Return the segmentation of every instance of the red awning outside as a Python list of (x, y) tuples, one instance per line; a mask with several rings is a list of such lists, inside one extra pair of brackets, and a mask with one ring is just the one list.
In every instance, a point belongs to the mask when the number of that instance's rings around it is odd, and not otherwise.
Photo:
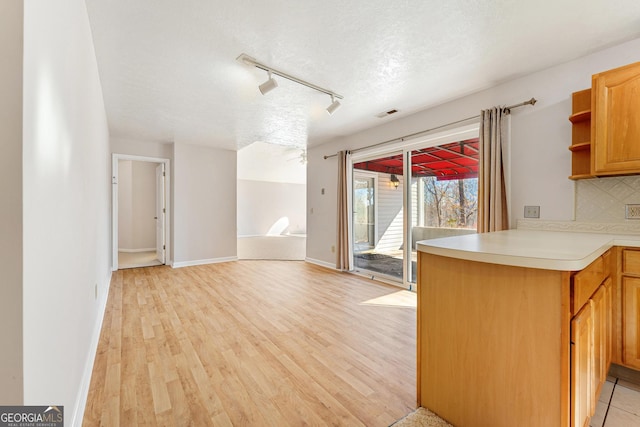
[[(428, 176), (435, 176), (439, 180), (474, 178), (478, 177), (479, 138), (467, 140), (413, 151), (411, 152), (412, 162), (411, 168), (413, 177)], [(402, 154), (354, 164), (354, 169), (358, 169), (397, 175), (403, 175), (403, 165)]]

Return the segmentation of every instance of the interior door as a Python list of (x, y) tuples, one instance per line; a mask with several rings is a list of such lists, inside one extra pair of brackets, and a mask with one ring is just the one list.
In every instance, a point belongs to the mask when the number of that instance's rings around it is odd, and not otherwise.
[(156, 218), (156, 259), (165, 265), (165, 216), (166, 212), (164, 194), (165, 196), (165, 167), (164, 163), (159, 163), (156, 168)]

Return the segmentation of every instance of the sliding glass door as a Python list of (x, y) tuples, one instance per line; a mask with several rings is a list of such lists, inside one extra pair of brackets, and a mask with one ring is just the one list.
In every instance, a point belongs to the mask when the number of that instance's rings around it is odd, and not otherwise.
[(477, 128), (429, 140), (421, 144), (409, 144), (400, 151), (368, 156), (353, 156), (352, 161), (352, 236), (353, 262), (356, 272), (380, 279), (396, 282), (409, 289), (415, 289), (417, 281), (417, 241), (466, 234), (476, 233), (478, 153)]
[(353, 163), (353, 195), (352, 199), (353, 215), (353, 243), (354, 265), (357, 272), (376, 277), (399, 282), (403, 282), (403, 219), (404, 215), (402, 181), (403, 154), (399, 153), (395, 155), (368, 159)]

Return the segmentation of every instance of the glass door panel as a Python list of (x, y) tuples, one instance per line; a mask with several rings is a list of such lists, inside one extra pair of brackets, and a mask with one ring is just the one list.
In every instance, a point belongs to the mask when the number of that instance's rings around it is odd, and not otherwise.
[(459, 141), (410, 151), (411, 182), (409, 199), (410, 213), (409, 224), (411, 228), (408, 238), (410, 243), (412, 263), (407, 266), (411, 283), (416, 284), (416, 242), (429, 239), (476, 233), (478, 184), (477, 185), (478, 163), (478, 137)]
[(355, 269), (368, 275), (381, 277), (402, 283), (404, 259), (403, 249), (404, 227), (403, 186), (403, 154), (396, 155), (359, 161), (355, 160), (353, 164), (353, 249)]

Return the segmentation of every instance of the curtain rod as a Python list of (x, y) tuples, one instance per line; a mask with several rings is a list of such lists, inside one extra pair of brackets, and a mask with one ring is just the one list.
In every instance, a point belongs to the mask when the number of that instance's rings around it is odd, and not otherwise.
[[(431, 132), (442, 128), (468, 121), (474, 119), (480, 118), (480, 115), (474, 116), (452, 122), (432, 128), (389, 140), (377, 143), (349, 151), (352, 153), (375, 147), (395, 142), (401, 142), (407, 139), (411, 139)], [(523, 102), (505, 107), (505, 109), (509, 110), (523, 106), (530, 105), (534, 106), (537, 101), (535, 98), (530, 98), (532, 99)], [(336, 157), (338, 153), (330, 155), (324, 155), (324, 160), (332, 157)]]

